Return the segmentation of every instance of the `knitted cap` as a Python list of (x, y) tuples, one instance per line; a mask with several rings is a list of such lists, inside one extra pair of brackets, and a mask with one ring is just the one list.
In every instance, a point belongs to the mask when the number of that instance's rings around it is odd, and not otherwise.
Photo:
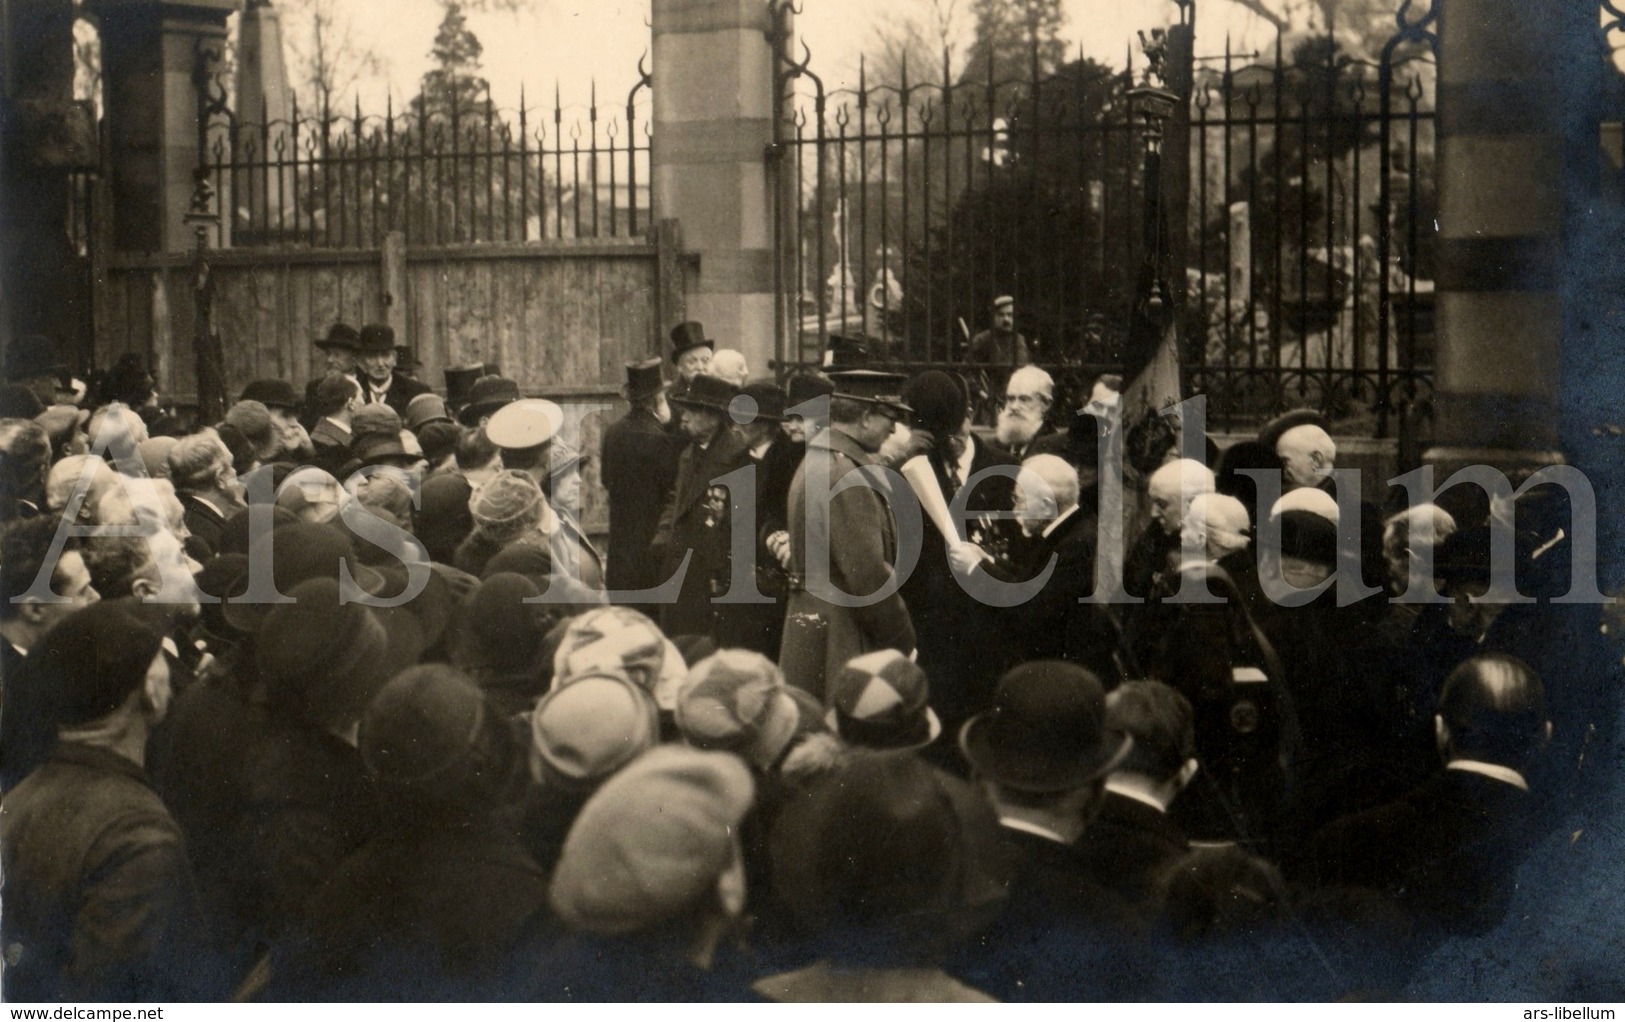
[(475, 530), (484, 533), (494, 542), (504, 544), (536, 527), (542, 519), (542, 492), (530, 475), (514, 471), (502, 471), (493, 477), (475, 492), (470, 504)]
[(608, 606), (586, 612), (570, 620), (554, 656), (554, 688), (560, 688), (579, 678), (608, 671), (622, 673), (649, 692), (662, 711), (676, 710), (679, 692), (688, 674), (688, 669), (678, 649), (648, 617), (626, 607)]
[(58, 724), (71, 726), (101, 719), (119, 708), (145, 681), (147, 671), (160, 651), (164, 635), (141, 615), (133, 598), (96, 603), (76, 611), (58, 623), (31, 649), (25, 667), (44, 691), (54, 693)]
[(617, 935), (650, 929), (690, 910), (715, 891), (718, 880), (736, 859), (736, 831), (753, 800), (754, 787), (749, 771), (735, 756), (666, 745), (648, 752), (613, 776), (588, 800), (569, 832), (551, 881), (550, 901), (557, 916), (572, 928), (602, 935)]
[(341, 604), (337, 581), (326, 577), (306, 580), (287, 593), (296, 603), (274, 605), (259, 632), (255, 647), (260, 674), (270, 698), (320, 726), (344, 728), (358, 721), (367, 705), (390, 677), (387, 659), (388, 633), (368, 608), (357, 603)]
[(592, 787), (659, 743), (658, 709), (645, 691), (623, 675), (609, 673), (581, 678), (547, 695), (539, 702), (530, 718), (534, 760), (541, 765), (541, 782), (579, 791)]
[(511, 727), (487, 705), (484, 695), (465, 675), (444, 664), (432, 664), (408, 668), (384, 685), (368, 707), (361, 725), (359, 747), (363, 760), (385, 796), (396, 802), (462, 813), (499, 806), (511, 791), (520, 754)]
[(696, 747), (734, 752), (759, 768), (767, 769), (776, 762), (798, 730), (800, 713), (785, 688), (783, 675), (775, 664), (757, 652), (727, 648), (699, 662), (690, 673), (687, 684), (680, 693), (676, 709), (676, 721), (686, 740)]
[(926, 674), (918, 665), (896, 650), (883, 649), (851, 658), (835, 678), (829, 693), (828, 722), (833, 731), (850, 744), (871, 748), (903, 750), (921, 748), (939, 737), (942, 724), (928, 704), (929, 688)]

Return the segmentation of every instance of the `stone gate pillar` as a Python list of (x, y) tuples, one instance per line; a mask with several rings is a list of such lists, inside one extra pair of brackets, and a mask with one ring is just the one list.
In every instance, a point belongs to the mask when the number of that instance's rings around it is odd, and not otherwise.
[(1586, 116), (1599, 65), (1594, 47), (1596, 7), (1581, 0), (1442, 0), (1439, 22), (1438, 147), (1439, 232), (1435, 446), (1424, 457), (1439, 468), (1439, 480), (1465, 464), (1490, 464), (1514, 476), (1561, 460), (1559, 402), (1566, 324), (1574, 309), (1566, 279), (1573, 255), (1565, 250), (1565, 226), (1585, 203), (1587, 163), (1597, 163), (1596, 122)]
[(227, 16), (241, 8), (241, 0), (90, 0), (88, 6), (98, 16), (102, 46), (105, 118), (111, 153), (115, 249), (127, 251), (187, 251), (193, 247), (193, 233), (181, 220), (188, 208), (199, 158), (197, 98), (194, 78), (199, 44), (219, 52), (225, 40)]
[(703, 322), (720, 347), (734, 347), (745, 353), (753, 374), (765, 372), (774, 354), (773, 228), (769, 172), (765, 156), (772, 139), (775, 64), (768, 34), (771, 24), (765, 0), (652, 0), (653, 96), (652, 181), (655, 216), (680, 220), (686, 252), (698, 256), (698, 272), (688, 278), (687, 317)]

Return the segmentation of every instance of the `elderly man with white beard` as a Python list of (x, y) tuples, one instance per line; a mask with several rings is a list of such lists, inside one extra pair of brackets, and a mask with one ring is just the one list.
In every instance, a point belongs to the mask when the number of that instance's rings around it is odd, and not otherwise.
[(1014, 371), (1007, 382), (1003, 401), (996, 421), (994, 441), (1019, 462), (1027, 456), (1035, 440), (1054, 431), (1047, 419), (1054, 400), (1054, 380), (1048, 372), (1037, 366), (1027, 365)]

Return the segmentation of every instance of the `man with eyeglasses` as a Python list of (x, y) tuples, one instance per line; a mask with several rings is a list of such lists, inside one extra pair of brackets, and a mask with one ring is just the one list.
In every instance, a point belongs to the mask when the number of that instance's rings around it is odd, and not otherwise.
[(1013, 372), (1006, 385), (1003, 401), (995, 425), (994, 440), (1018, 462), (1026, 457), (1035, 440), (1053, 431), (1048, 419), (1054, 396), (1054, 381), (1048, 372), (1036, 366), (1027, 365)]

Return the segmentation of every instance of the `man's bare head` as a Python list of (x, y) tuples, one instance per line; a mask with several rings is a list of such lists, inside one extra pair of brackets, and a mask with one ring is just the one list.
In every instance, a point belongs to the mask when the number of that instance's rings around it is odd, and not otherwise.
[(1181, 532), (1183, 542), (1192, 547), (1201, 546), (1209, 559), (1217, 560), (1233, 552), (1246, 549), (1250, 541), (1251, 520), (1245, 507), (1237, 498), (1219, 493), (1204, 493), (1192, 499), (1183, 518)]
[(1330, 475), (1334, 467), (1336, 454), (1336, 444), (1325, 430), (1315, 424), (1302, 424), (1287, 430), (1276, 443), (1276, 453), (1282, 461), (1285, 485), (1289, 487), (1315, 486)]
[(1168, 536), (1179, 535), (1184, 513), (1192, 500), (1199, 495), (1215, 492), (1215, 475), (1201, 462), (1191, 459), (1180, 459), (1160, 466), (1148, 479), (1148, 489), (1152, 516)]

